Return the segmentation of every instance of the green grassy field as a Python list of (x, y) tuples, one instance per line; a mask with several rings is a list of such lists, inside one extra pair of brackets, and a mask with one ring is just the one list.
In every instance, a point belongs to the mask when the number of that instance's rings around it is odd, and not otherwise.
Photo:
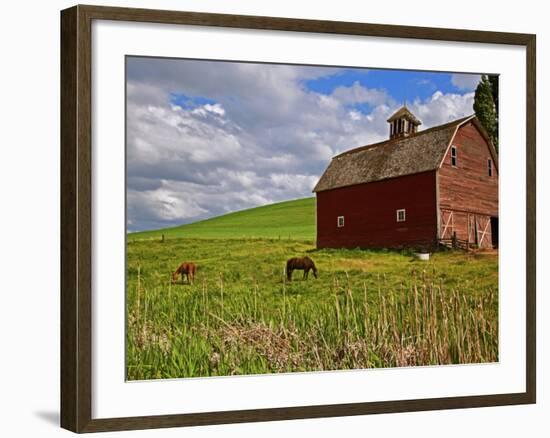
[(129, 240), (158, 237), (164, 234), (166, 238), (182, 237), (191, 238), (233, 238), (254, 237), (314, 240), (315, 236), (315, 198), (306, 198), (283, 202), (236, 212), (186, 225), (158, 230), (133, 233), (129, 234)]
[[(163, 242), (152, 234), (130, 235), (127, 250), (127, 376), (129, 380), (244, 374), (440, 364), (492, 362), (498, 360), (498, 255), (452, 251), (435, 253), (429, 262), (416, 261), (409, 252), (350, 250), (315, 250), (313, 241), (272, 238), (237, 238), (239, 232), (259, 229), (257, 223), (245, 229), (246, 217), (237, 214), (218, 219), (242, 221), (240, 230), (217, 228), (210, 231), (202, 225), (182, 227), (176, 230), (199, 233), (200, 238), (168, 238)], [(298, 270), (289, 284), (284, 277), (285, 261), (290, 257), (308, 254), (319, 268), (319, 278), (303, 281)], [(198, 272), (194, 284), (170, 284), (170, 273), (183, 260), (197, 262)], [(309, 229), (310, 224), (296, 224), (295, 229)], [(272, 217), (265, 217), (262, 223), (265, 227)], [(225, 238), (205, 238), (219, 234)]]

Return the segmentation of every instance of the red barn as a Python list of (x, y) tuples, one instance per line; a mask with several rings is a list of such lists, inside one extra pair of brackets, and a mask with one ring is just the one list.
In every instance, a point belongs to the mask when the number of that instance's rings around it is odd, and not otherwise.
[(390, 126), (390, 139), (385, 141), (347, 151), (334, 157), (315, 187), (317, 206), (317, 248), (335, 247), (396, 248), (409, 247), (430, 249), (442, 243), (488, 248), (498, 246), (498, 156), (485, 131), (474, 115), (421, 131), (416, 130), (421, 123), (405, 106), (388, 119)]

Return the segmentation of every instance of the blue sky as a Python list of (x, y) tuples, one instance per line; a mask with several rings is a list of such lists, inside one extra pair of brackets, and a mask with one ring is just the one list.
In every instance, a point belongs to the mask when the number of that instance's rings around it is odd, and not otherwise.
[(311, 190), (333, 156), (345, 150), (383, 140), (388, 136), (387, 118), (407, 100), (407, 105), (422, 122), (422, 130), (472, 113), (473, 93), (480, 75), (366, 69), (264, 64), (136, 57), (128, 57), (127, 62), (127, 226), (129, 231), (158, 228), (192, 222), (225, 213), (290, 199), (312, 196)]
[(191, 109), (208, 104), (215, 104), (215, 101), (206, 97), (200, 96), (188, 96), (184, 94), (175, 92), (170, 94), (170, 103), (181, 107), (187, 109)]
[(465, 91), (452, 83), (452, 73), (441, 73), (397, 70), (375, 69), (345, 69), (342, 71), (328, 76), (306, 81), (304, 85), (310, 90), (327, 95), (332, 93), (335, 88), (342, 86), (350, 86), (357, 82), (362, 86), (370, 88), (385, 89), (398, 102), (412, 101), (417, 98), (426, 99), (438, 90), (444, 93), (459, 93)]

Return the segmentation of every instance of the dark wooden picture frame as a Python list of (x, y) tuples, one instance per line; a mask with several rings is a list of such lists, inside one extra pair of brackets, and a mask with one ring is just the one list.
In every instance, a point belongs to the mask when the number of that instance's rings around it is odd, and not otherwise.
[[(357, 23), (202, 13), (103, 7), (80, 5), (61, 11), (61, 426), (75, 432), (90, 432), (296, 419), (478, 407), (535, 403), (536, 399), (536, 258), (535, 234), (536, 200), (535, 148), (536, 136), (536, 35), (524, 34)], [(93, 20), (109, 20), (303, 32), (498, 44), (524, 46), (526, 50), (527, 103), (526, 122), (527, 169), (526, 301), (526, 392), (519, 393), (325, 405), (137, 417), (92, 419), (92, 233), (92, 167), (91, 144), (92, 127), (91, 56), (91, 26)]]

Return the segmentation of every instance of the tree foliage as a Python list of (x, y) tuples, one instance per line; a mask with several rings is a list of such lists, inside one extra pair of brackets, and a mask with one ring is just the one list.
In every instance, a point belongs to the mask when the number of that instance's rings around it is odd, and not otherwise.
[(489, 78), (485, 75), (483, 75), (475, 91), (474, 103), (473, 107), (476, 115), (488, 134), (498, 152), (498, 110), (497, 103), (495, 103), (495, 95), (498, 103), (498, 76), (492, 76)]
[(498, 121), (499, 109), (499, 79), (498, 75), (489, 75), (488, 77), (490, 84), (491, 82), (493, 101), (494, 101), (497, 118), (497, 123)]

